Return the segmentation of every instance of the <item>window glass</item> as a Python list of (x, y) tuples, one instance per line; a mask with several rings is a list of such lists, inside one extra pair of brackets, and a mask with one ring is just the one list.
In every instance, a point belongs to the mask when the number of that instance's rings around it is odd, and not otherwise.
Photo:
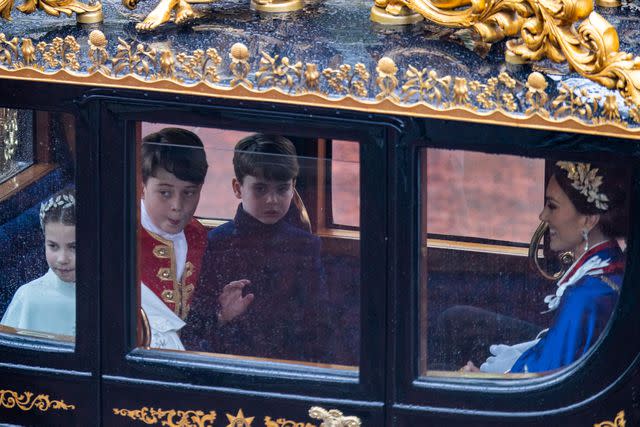
[(359, 226), (360, 201), (359, 194), (359, 188), (348, 183), (359, 182), (359, 145), (353, 141), (333, 140), (331, 143), (332, 154), (331, 169), (331, 191), (332, 223), (336, 226), (345, 226), (349, 228), (355, 228)]
[(75, 307), (75, 268), (76, 264), (75, 245), (76, 202), (74, 186), (74, 171), (75, 123), (72, 115), (0, 108), (0, 177), (0, 258), (0, 268), (3, 281), (0, 290), (0, 334), (11, 339), (34, 338), (73, 342), (76, 330)]
[[(420, 203), (421, 207), (420, 318), (420, 371), (425, 376), (496, 376), (509, 378), (540, 375), (556, 371), (578, 360), (592, 348), (605, 328), (617, 303), (624, 270), (623, 253), (619, 244), (626, 240), (628, 219), (628, 171), (623, 166), (597, 162), (590, 163), (430, 149), (422, 152)], [(444, 212), (455, 218), (446, 218)]]
[(4, 108), (0, 108), (0, 149), (2, 150), (0, 154), (0, 184), (31, 165), (34, 161), (33, 138), (33, 112), (25, 110), (21, 110)]
[[(144, 134), (139, 145), (140, 211), (138, 234), (138, 268), (141, 308), (138, 329), (140, 346), (158, 349), (182, 350), (209, 354), (230, 359), (266, 360), (354, 370), (359, 362), (359, 297), (360, 257), (359, 240), (319, 235), (314, 232), (318, 194), (328, 192), (328, 186), (318, 176), (319, 169), (327, 170), (329, 160), (320, 156), (297, 156), (298, 151), (313, 152), (319, 144), (291, 137), (259, 135), (252, 132), (153, 125), (142, 124), (141, 129), (153, 129), (154, 133)], [(214, 207), (226, 221), (209, 221), (192, 217), (204, 205)], [(352, 181), (347, 184), (359, 188), (359, 181)]]
[[(426, 193), (429, 212), (427, 219), (428, 233), (433, 234), (452, 235), (522, 243), (529, 241), (531, 228), (537, 225), (536, 215), (525, 216), (516, 214), (520, 212), (534, 212), (539, 208), (544, 196), (544, 187), (538, 184), (544, 179), (544, 159), (528, 159), (505, 155), (497, 156), (483, 153), (436, 149), (430, 149), (424, 152), (423, 164), (426, 171), (426, 178), (430, 191)], [(510, 167), (504, 167), (505, 161)]]

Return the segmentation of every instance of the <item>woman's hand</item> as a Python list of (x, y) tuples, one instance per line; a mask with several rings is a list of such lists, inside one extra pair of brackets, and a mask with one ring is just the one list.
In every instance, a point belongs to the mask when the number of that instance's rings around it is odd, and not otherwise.
[(460, 369), (461, 372), (480, 372), (480, 370), (472, 361), (468, 361), (467, 364)]
[(243, 289), (252, 282), (246, 279), (240, 279), (242, 280), (233, 281), (226, 285), (218, 299), (220, 307), (219, 311), (217, 315), (219, 324), (221, 326), (241, 315), (245, 312), (254, 299), (254, 294), (248, 294), (243, 297)]

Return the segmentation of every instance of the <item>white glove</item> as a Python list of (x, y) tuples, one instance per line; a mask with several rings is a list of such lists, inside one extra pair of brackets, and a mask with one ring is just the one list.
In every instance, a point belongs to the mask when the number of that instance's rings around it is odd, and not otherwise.
[(497, 373), (505, 373), (509, 372), (516, 360), (527, 350), (535, 345), (540, 339), (536, 339), (531, 341), (520, 343), (510, 346), (505, 344), (491, 345), (490, 348), (490, 353), (492, 354), (480, 367), (480, 372)]

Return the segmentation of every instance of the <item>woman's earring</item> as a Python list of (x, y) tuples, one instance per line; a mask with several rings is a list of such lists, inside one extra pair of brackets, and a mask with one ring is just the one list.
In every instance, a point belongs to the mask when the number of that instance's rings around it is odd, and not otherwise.
[(589, 248), (588, 233), (589, 232), (585, 229), (582, 230), (582, 235), (583, 239), (585, 242), (584, 251), (587, 252)]

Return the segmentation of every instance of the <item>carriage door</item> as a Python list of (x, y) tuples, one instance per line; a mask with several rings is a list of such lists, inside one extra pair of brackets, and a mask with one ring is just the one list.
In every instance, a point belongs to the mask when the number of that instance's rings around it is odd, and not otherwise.
[(31, 99), (25, 88), (16, 82), (2, 85), (0, 92), (15, 95), (20, 92), (25, 105), (40, 105), (37, 111), (21, 105), (0, 105), (0, 275), (2, 282), (0, 289), (0, 422), (15, 425), (95, 425), (98, 419), (98, 348), (97, 317), (94, 309), (98, 283), (95, 237), (91, 230), (96, 230), (95, 201), (91, 189), (94, 178), (91, 151), (93, 147), (72, 104), (63, 99), (51, 99), (51, 105), (44, 105), (42, 98)]
[[(398, 135), (391, 125), (332, 120), (328, 117), (312, 118), (281, 112), (170, 104), (138, 104), (134, 99), (102, 104), (103, 166), (101, 194), (108, 201), (101, 230), (111, 237), (103, 242), (103, 302), (110, 308), (103, 312), (103, 347), (102, 406), (104, 425), (299, 426), (309, 427), (334, 422), (375, 426), (384, 425), (385, 246), (385, 171), (387, 143)], [(165, 219), (155, 197), (171, 199), (182, 183), (199, 179), (188, 174), (201, 167), (204, 157), (209, 167), (201, 190), (184, 187), (184, 201), (200, 192), (193, 220), (180, 227), (177, 207)], [(239, 141), (256, 138), (255, 134), (281, 135), (296, 152), (249, 155), (234, 170), (234, 157), (247, 155), (234, 150)], [(243, 299), (249, 307), (235, 313), (224, 310), (223, 295), (228, 284), (241, 287), (230, 298)], [(175, 236), (182, 228), (189, 248), (178, 272)], [(176, 164), (164, 163), (160, 171), (144, 165), (151, 151), (155, 157), (170, 156)], [(201, 139), (203, 147), (182, 147), (175, 141)], [(243, 167), (248, 171), (241, 181), (233, 179)], [(180, 173), (180, 160), (192, 164)]]
[[(617, 413), (631, 407), (618, 397), (604, 398), (599, 393), (622, 375), (634, 358), (634, 349), (623, 352), (616, 350), (629, 340), (631, 320), (621, 321), (616, 310), (635, 301), (625, 287), (606, 279), (592, 288), (572, 279), (582, 271), (579, 257), (574, 261), (566, 252), (593, 251), (598, 248), (626, 246), (628, 239), (589, 241), (579, 237), (575, 210), (559, 192), (554, 173), (564, 175), (573, 187), (582, 189), (586, 184), (600, 188), (602, 178), (625, 194), (632, 195), (629, 154), (611, 152), (610, 146), (623, 147), (621, 141), (546, 132), (520, 132), (513, 129), (465, 124), (456, 128), (455, 134), (443, 123), (430, 123), (432, 139), (399, 145), (395, 179), (398, 195), (395, 213), (400, 232), (391, 241), (398, 269), (392, 298), (397, 325), (391, 330), (396, 344), (390, 363), (398, 369), (388, 375), (393, 386), (388, 422), (396, 426), (435, 425), (528, 425), (612, 425)], [(613, 269), (614, 255), (598, 255), (598, 268)], [(616, 215), (625, 218), (629, 208), (619, 201)], [(602, 230), (612, 230), (604, 213), (600, 218)], [(602, 307), (602, 317), (596, 320), (591, 307)], [(590, 292), (583, 309), (579, 309), (584, 292)], [(557, 150), (549, 153), (549, 140), (557, 143)], [(549, 220), (549, 231), (540, 226), (541, 219)], [(614, 164), (615, 175), (603, 173)], [(567, 280), (556, 284), (568, 268)]]

